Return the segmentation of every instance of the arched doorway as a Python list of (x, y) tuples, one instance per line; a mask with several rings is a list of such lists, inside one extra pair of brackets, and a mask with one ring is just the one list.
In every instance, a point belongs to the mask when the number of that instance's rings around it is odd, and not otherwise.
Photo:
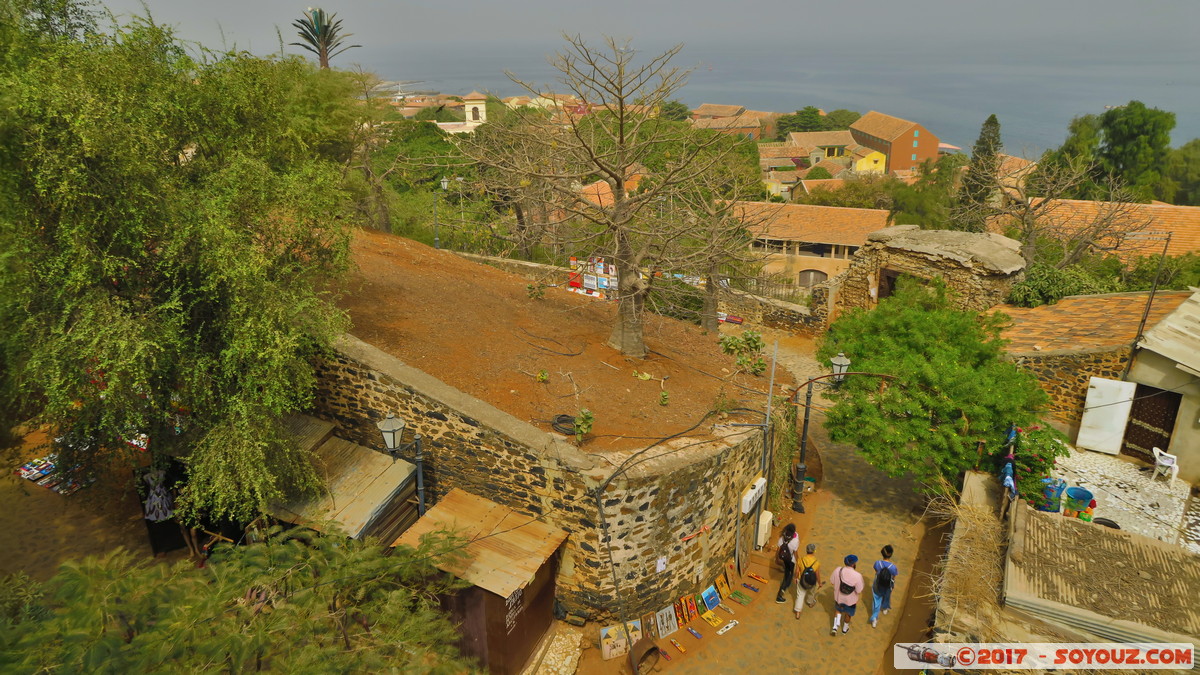
[(799, 273), (797, 280), (799, 286), (810, 288), (815, 285), (823, 282), (827, 280), (828, 276), (825, 272), (813, 269), (806, 269)]

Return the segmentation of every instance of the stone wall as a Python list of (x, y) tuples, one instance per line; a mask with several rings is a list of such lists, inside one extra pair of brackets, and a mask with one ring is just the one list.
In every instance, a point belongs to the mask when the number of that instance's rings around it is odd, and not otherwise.
[[(345, 336), (334, 354), (319, 365), (318, 404), (314, 414), (335, 424), (337, 435), (379, 450), (382, 442), (375, 424), (388, 412), (396, 412), (424, 437), (428, 505), (455, 486), (545, 520), (571, 533), (563, 548), (557, 583), (557, 595), (569, 611), (608, 620), (619, 611), (613, 580), (614, 569), (626, 618), (661, 609), (678, 596), (703, 590), (734, 554), (736, 533), (741, 533), (743, 548), (749, 544), (753, 528), (749, 516), (740, 516), (740, 497), (760, 471), (762, 434), (753, 428), (714, 427), (704, 440), (683, 437), (655, 447), (629, 463), (629, 469), (603, 492), (604, 517), (599, 516), (595, 490), (627, 456), (586, 454), (560, 435), (544, 432), (448, 385), (351, 336)], [(685, 542), (680, 539), (708, 526), (709, 531)], [(658, 557), (666, 557), (666, 571), (656, 571)], [(414, 462), (411, 450), (402, 457)]]
[(718, 311), (742, 318), (745, 322), (744, 326), (751, 327), (761, 326), (780, 329), (798, 333), (814, 334), (824, 329), (823, 317), (816, 315), (808, 307), (767, 297), (758, 296), (730, 289), (723, 289), (718, 300)]
[(856, 252), (847, 271), (828, 283), (836, 290), (835, 315), (856, 308), (873, 308), (879, 299), (881, 283), (888, 272), (927, 280), (940, 279), (944, 281), (958, 307), (965, 310), (984, 310), (1001, 303), (1007, 298), (1013, 285), (1025, 277), (1017, 242), (998, 235), (929, 230), (921, 230), (915, 226), (896, 226), (870, 234), (865, 245)]
[(1073, 430), (1078, 428), (1084, 408), (1091, 376), (1120, 381), (1129, 362), (1131, 351), (1129, 345), (1093, 349), (1041, 351), (1014, 353), (1009, 353), (1008, 358), (1021, 368), (1032, 372), (1051, 399), (1052, 417)]

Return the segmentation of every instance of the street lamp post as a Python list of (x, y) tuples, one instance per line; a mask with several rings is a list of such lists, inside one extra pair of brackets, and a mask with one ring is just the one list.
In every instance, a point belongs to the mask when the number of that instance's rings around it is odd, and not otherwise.
[[(804, 513), (803, 498), (803, 493), (806, 474), (807, 444), (810, 420), (814, 384), (820, 380), (832, 378), (835, 387), (839, 386), (845, 379), (847, 375), (852, 374), (894, 379), (892, 375), (864, 372), (852, 372), (848, 370), (851, 362), (844, 353), (840, 352), (830, 361), (834, 372), (809, 379), (806, 383), (806, 394), (803, 424), (800, 442), (800, 460), (796, 469), (793, 487), (793, 498), (792, 509), (798, 513)], [(795, 404), (795, 397), (799, 392), (799, 386), (792, 396), (792, 403)], [(796, 414), (798, 419), (799, 413), (798, 408)]]
[[(438, 202), (440, 199), (440, 194), (435, 191), (434, 219), (435, 233), (434, 243), (435, 249), (440, 249), (439, 226), (438, 215), (437, 217)], [(449, 179), (443, 176), (440, 181), (440, 185), (442, 193), (445, 193), (448, 187)]]
[(376, 424), (382, 435), (385, 448), (395, 461), (397, 453), (405, 451), (411, 448), (415, 448), (415, 459), (418, 501), (418, 515), (425, 515), (425, 495), (423, 475), (423, 454), (422, 435), (414, 434), (413, 441), (406, 443), (402, 442), (403, 432), (406, 425), (405, 420), (389, 412), (384, 419)]

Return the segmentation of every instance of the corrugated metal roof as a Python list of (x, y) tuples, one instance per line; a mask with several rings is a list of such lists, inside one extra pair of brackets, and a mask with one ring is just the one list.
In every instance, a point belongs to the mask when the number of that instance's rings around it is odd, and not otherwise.
[(1195, 589), (1200, 587), (1200, 559), (1179, 547), (1122, 530), (1115, 530), (1056, 514), (1038, 512), (1019, 502), (1014, 510), (1004, 583), (1004, 604), (1043, 620), (1057, 623), (1113, 641), (1148, 642), (1190, 642), (1200, 637), (1200, 610), (1194, 604)]
[[(312, 499), (274, 506), (271, 510), (276, 517), (319, 530), (322, 522), (336, 522), (350, 537), (359, 538), (379, 513), (414, 474), (416, 466), (403, 460), (394, 460), (388, 456), (346, 440), (330, 437), (312, 450), (315, 468), (325, 485), (320, 496)], [(293, 434), (308, 429), (322, 429), (325, 423), (300, 416), (299, 420), (290, 421), (288, 425)], [(301, 435), (298, 441), (303, 444), (305, 439)]]
[(1171, 359), (1193, 371), (1200, 371), (1200, 291), (1193, 290), (1193, 294), (1143, 335), (1138, 345)]
[(422, 535), (433, 532), (450, 530), (469, 539), (464, 555), (457, 559), (441, 558), (434, 561), (438, 568), (505, 598), (531, 581), (540, 568), (566, 538), (568, 533), (541, 521), (455, 487), (391, 545), (418, 546)]

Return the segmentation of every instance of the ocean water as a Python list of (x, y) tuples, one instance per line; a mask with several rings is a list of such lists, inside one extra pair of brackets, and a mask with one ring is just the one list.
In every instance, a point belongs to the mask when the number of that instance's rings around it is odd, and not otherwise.
[[(1066, 44), (1050, 41), (975, 46), (966, 41), (883, 51), (815, 46), (809, 48), (767, 49), (763, 45), (689, 43), (674, 61), (692, 70), (689, 82), (676, 97), (693, 107), (705, 102), (743, 105), (750, 109), (790, 112), (810, 104), (826, 109), (877, 110), (923, 124), (943, 141), (969, 150), (988, 114), (998, 115), (1007, 152), (1032, 158), (1062, 142), (1071, 118), (1135, 100), (1176, 114), (1177, 122), (1172, 141), (1175, 146), (1200, 136), (1200, 50), (1194, 41), (1176, 45)], [(468, 51), (451, 45), (425, 45), (411, 48), (399, 44), (374, 51), (376, 62), (362, 64), (386, 79), (423, 81), (412, 88), (463, 94), (475, 89), (507, 96), (525, 93), (504, 74), (507, 70), (536, 85), (554, 81), (555, 72), (547, 65), (547, 55), (557, 48), (555, 44), (501, 43), (488, 45), (475, 43)], [(641, 53), (657, 53), (650, 44)]]

